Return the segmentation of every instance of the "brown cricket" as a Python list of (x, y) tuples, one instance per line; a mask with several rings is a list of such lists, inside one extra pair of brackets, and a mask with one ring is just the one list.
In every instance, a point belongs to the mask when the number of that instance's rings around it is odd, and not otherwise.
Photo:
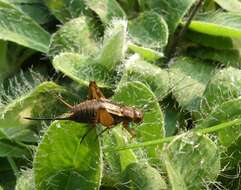
[(71, 110), (63, 117), (49, 118), (37, 118), (25, 117), (25, 119), (34, 120), (71, 120), (77, 122), (90, 124), (90, 128), (82, 138), (81, 143), (87, 135), (92, 129), (96, 127), (96, 124), (101, 124), (107, 128), (100, 132), (97, 137), (102, 134), (107, 130), (113, 128), (116, 124), (122, 123), (123, 127), (130, 133), (132, 137), (135, 137), (135, 131), (129, 127), (129, 123), (133, 122), (138, 124), (143, 121), (143, 112), (139, 109), (115, 103), (105, 97), (97, 86), (95, 81), (91, 81), (89, 85), (89, 100), (84, 101), (76, 105), (71, 105), (66, 102), (60, 97), (57, 98), (66, 106)]

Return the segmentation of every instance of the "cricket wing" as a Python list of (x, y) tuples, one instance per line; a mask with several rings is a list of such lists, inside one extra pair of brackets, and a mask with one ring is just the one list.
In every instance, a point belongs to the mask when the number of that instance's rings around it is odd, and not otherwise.
[(108, 113), (121, 117), (123, 117), (123, 110), (121, 106), (119, 105), (117, 105), (109, 101), (104, 101), (103, 103), (102, 101), (102, 106), (105, 108)]

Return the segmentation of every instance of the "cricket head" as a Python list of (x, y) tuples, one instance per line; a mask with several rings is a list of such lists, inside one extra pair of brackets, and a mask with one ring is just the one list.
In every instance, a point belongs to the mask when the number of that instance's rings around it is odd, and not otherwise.
[(133, 122), (139, 124), (143, 121), (143, 113), (140, 109), (134, 108), (133, 113), (134, 111), (134, 115)]

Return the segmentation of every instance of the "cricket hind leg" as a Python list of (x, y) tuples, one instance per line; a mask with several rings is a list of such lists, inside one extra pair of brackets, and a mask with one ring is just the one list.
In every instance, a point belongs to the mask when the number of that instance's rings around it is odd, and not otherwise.
[(64, 100), (61, 95), (56, 95), (56, 98), (68, 108), (71, 110), (72, 110), (74, 106), (71, 105)]
[(89, 99), (97, 99), (95, 100), (105, 99), (105, 97), (97, 85), (95, 81), (90, 81), (89, 86)]
[(85, 138), (92, 130), (93, 129), (96, 127), (90, 127), (87, 131), (82, 137), (80, 141), (80, 145), (82, 143)]
[(97, 137), (100, 137), (102, 135), (104, 135), (102, 134), (109, 130), (112, 128), (107, 128), (109, 127), (106, 128), (103, 130), (96, 136), (95, 141), (99, 138)]

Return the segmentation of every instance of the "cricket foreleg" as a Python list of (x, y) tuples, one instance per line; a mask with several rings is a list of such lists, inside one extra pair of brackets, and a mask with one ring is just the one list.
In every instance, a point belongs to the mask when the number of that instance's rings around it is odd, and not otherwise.
[(129, 122), (125, 121), (123, 123), (123, 127), (127, 130), (132, 137), (133, 138), (137, 137), (136, 136), (136, 132), (133, 128), (129, 128)]

